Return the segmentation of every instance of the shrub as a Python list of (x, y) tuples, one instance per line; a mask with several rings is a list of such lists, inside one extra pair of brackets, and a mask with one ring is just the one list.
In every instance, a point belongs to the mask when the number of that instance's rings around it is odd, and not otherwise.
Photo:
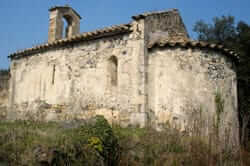
[[(32, 166), (36, 165), (59, 166), (125, 166), (129, 165), (142, 166), (208, 166), (212, 165), (217, 166), (237, 166), (239, 162), (238, 158), (229, 152), (223, 151), (219, 152), (215, 152), (207, 142), (198, 134), (194, 134), (190, 135), (186, 133), (181, 132), (167, 124), (163, 128), (160, 132), (148, 127), (144, 128), (130, 127), (124, 128), (114, 125), (112, 129), (107, 121), (101, 116), (97, 116), (89, 121), (78, 121), (67, 123), (46, 123), (27, 121), (5, 122), (0, 122), (0, 165), (17, 166)], [(250, 163), (246, 159), (245, 163)], [(249, 154), (244, 153), (245, 157)]]
[(79, 122), (80, 124), (75, 127), (73, 124), (66, 124), (72, 127), (65, 127), (65, 124), (55, 123), (44, 123), (28, 121), (4, 122), (0, 122), (0, 163), (8, 163), (8, 165), (15, 165), (22, 166), (31, 165), (29, 166), (38, 165), (52, 165), (50, 166), (58, 165), (62, 166), (75, 165), (73, 166), (82, 165), (90, 166), (93, 165), (106, 165), (108, 166), (117, 165), (119, 158), (119, 147), (117, 142), (117, 138), (113, 135), (112, 129), (106, 120), (102, 117), (98, 115), (92, 123)]

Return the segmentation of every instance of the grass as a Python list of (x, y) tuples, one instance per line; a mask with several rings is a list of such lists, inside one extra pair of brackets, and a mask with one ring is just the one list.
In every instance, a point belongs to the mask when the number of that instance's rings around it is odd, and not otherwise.
[[(58, 165), (91, 165), (94, 163), (104, 163), (107, 165), (111, 165), (116, 162), (113, 158), (109, 159), (106, 155), (114, 155), (114, 148), (118, 146), (115, 143), (116, 139), (112, 134), (112, 130), (106, 121), (99, 118), (94, 124), (87, 124), (80, 122), (68, 124), (50, 123), (44, 123), (27, 121), (5, 122), (0, 122), (0, 163), (7, 163), (10, 165), (30, 166), (42, 164), (49, 165), (57, 164)], [(104, 123), (99, 124), (100, 120)]]
[[(149, 127), (145, 128), (130, 127), (124, 128), (114, 125), (111, 127), (103, 117), (99, 116), (88, 122), (84, 121), (79, 121), (68, 123), (47, 123), (27, 121), (4, 122), (0, 122), (0, 165), (19, 166), (70, 166), (97, 166), (101, 165), (108, 166), (181, 166), (235, 166), (240, 165), (240, 157), (227, 151), (221, 152), (215, 152), (208, 143), (204, 142), (203, 138), (186, 134), (168, 125), (160, 132)], [(244, 160), (245, 166), (250, 165), (248, 160), (249, 152), (243, 150), (241, 154)]]

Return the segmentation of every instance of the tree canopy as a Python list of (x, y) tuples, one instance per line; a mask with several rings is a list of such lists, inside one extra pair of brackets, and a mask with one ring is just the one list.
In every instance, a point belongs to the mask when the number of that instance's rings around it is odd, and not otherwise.
[(193, 29), (194, 31), (198, 33), (198, 39), (200, 40), (212, 42), (223, 42), (228, 41), (235, 38), (236, 36), (236, 30), (234, 18), (233, 16), (222, 16), (221, 18), (219, 17), (214, 17), (213, 22), (213, 24), (208, 24), (206, 23), (202, 20), (197, 21)]

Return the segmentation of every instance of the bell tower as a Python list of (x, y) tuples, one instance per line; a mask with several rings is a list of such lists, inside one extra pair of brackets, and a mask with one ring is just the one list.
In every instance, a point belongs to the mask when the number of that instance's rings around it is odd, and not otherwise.
[[(48, 42), (53, 42), (53, 41), (61, 39), (65, 37), (68, 38), (76, 35), (79, 34), (80, 28), (80, 21), (81, 17), (75, 10), (68, 6), (56, 6), (49, 9), (50, 14), (49, 19), (49, 27), (48, 38)], [(63, 19), (65, 19), (67, 26), (68, 27), (64, 28), (64, 23)], [(65, 34), (65, 36), (62, 35)]]

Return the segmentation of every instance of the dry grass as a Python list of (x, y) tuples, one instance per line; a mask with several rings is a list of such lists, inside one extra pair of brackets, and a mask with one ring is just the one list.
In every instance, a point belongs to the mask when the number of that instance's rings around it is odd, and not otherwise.
[[(116, 135), (119, 135), (118, 140), (122, 147), (122, 154), (121, 159), (120, 166), (126, 166), (130, 165), (141, 166), (200, 166), (235, 166), (240, 165), (239, 160), (239, 156), (228, 151), (218, 152), (214, 146), (211, 146), (201, 137), (186, 135), (180, 132), (176, 129), (169, 127), (160, 132), (155, 131), (154, 129), (148, 128), (141, 129), (135, 128), (120, 129), (114, 128)], [(121, 133), (117, 133), (118, 130)]]
[[(186, 166), (241, 166), (239, 156), (228, 151), (218, 151), (201, 137), (197, 134), (189, 135), (167, 125), (161, 132), (159, 132), (149, 127), (145, 128), (128, 127), (124, 128), (117, 126), (110, 127), (105, 119), (100, 118), (90, 123), (82, 122), (69, 123), (65, 124), (53, 123), (43, 123), (27, 121), (7, 122), (0, 122), (0, 165), (6, 164), (12, 166), (32, 166), (41, 165), (53, 166), (57, 165), (64, 166), (79, 166), (77, 165), (96, 166), (100, 165), (109, 166)], [(244, 150), (241, 154), (242, 164), (249, 165), (250, 153)]]

